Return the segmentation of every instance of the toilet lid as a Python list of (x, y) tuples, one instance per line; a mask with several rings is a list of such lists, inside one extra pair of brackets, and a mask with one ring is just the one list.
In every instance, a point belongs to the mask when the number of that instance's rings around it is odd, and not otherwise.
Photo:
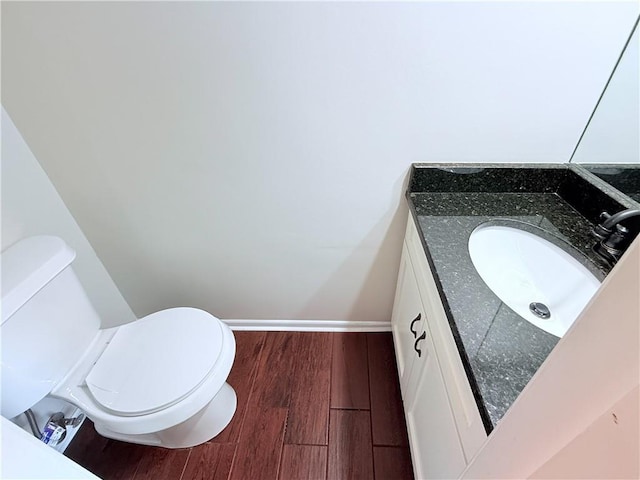
[(157, 411), (183, 399), (201, 384), (215, 365), (222, 349), (222, 326), (220, 321), (208, 313), (194, 308), (174, 308), (155, 313), (120, 327), (86, 378), (86, 383), (93, 397), (106, 408), (124, 415), (138, 415)]

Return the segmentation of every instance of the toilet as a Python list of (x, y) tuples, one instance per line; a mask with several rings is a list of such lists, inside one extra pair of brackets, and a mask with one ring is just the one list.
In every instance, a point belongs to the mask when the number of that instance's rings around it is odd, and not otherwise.
[(214, 437), (228, 425), (236, 409), (236, 393), (226, 381), (235, 355), (234, 335), (226, 324), (203, 310), (185, 307), (165, 309), (119, 327), (100, 329), (100, 320), (71, 266), (76, 253), (59, 237), (42, 235), (23, 239), (2, 252), (2, 324), (1, 415), (10, 419), (24, 412), (46, 396), (63, 399), (80, 408), (93, 422), (98, 433), (106, 437), (133, 443), (171, 448), (184, 448), (201, 444)]

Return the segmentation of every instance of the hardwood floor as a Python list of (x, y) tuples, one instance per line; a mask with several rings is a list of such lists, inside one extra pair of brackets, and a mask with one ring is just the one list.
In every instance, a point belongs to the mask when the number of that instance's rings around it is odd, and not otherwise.
[(389, 333), (259, 332), (234, 332), (237, 345), (236, 358), (229, 379), (238, 396), (237, 412), (229, 426), (215, 438), (197, 447), (173, 450), (130, 444), (100, 437), (89, 420), (85, 423), (64, 454), (103, 479), (163, 479), (190, 480), (194, 479), (291, 480), (299, 479), (328, 480), (351, 479), (400, 480), (413, 478), (392, 341)]

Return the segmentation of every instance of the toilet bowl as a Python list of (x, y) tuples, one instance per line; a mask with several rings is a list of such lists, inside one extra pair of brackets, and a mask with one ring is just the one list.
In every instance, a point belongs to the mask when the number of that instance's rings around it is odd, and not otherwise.
[(185, 307), (162, 310), (120, 327), (100, 329), (98, 317), (70, 266), (76, 254), (60, 238), (49, 236), (38, 236), (22, 240), (2, 253), (2, 415), (9, 418), (22, 413), (47, 395), (63, 399), (77, 406), (94, 422), (96, 430), (103, 436), (129, 442), (173, 448), (186, 448), (205, 442), (220, 433), (230, 421), (236, 409), (236, 394), (226, 382), (235, 354), (235, 339), (227, 325), (203, 310)]

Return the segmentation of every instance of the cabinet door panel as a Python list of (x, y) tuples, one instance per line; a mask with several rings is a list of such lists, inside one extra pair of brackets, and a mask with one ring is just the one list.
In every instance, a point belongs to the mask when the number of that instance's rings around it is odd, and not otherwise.
[(424, 331), (423, 309), (418, 288), (413, 270), (406, 247), (403, 247), (397, 290), (392, 316), (392, 328), (398, 368), (403, 398), (405, 398), (408, 379), (411, 371), (411, 365), (414, 360), (413, 346), (416, 337)]
[(466, 464), (455, 423), (450, 407), (446, 389), (443, 381), (431, 338), (428, 329), (426, 337), (420, 344), (421, 356), (414, 363), (410, 383), (415, 384), (414, 394), (406, 406), (408, 429), (416, 479), (436, 479), (457, 478), (465, 468)]

